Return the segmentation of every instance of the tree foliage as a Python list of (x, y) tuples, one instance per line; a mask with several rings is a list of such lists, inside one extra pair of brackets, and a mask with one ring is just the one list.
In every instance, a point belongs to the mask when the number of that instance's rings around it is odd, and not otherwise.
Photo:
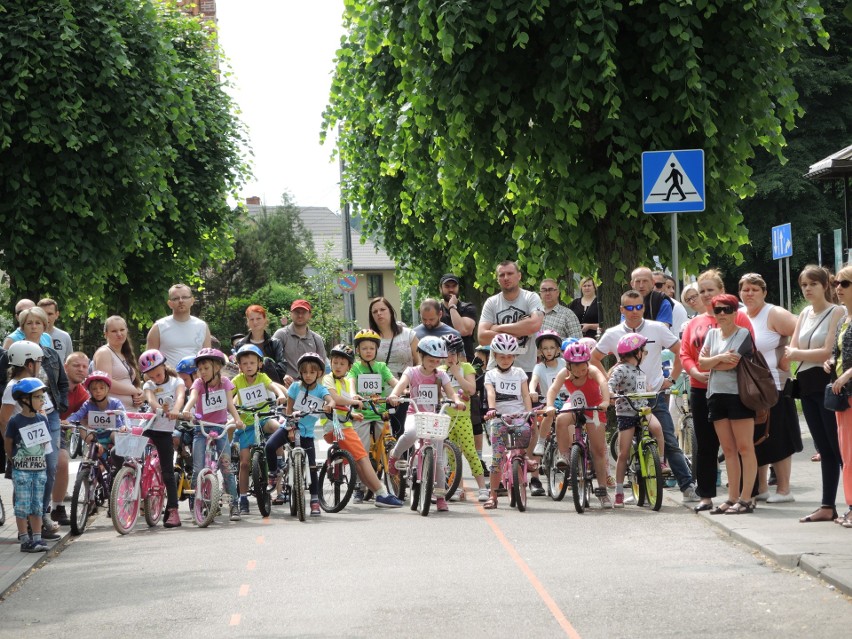
[(243, 135), (232, 103), (222, 87), (214, 38), (194, 19), (183, 15), (170, 3), (157, 0), (115, 0), (109, 3), (62, 0), (0, 0), (0, 143), (0, 222), (7, 233), (0, 265), (9, 274), (15, 296), (52, 294), (70, 315), (119, 312), (146, 323), (160, 312), (168, 284), (191, 277), (204, 257), (229, 255), (234, 214), (225, 200), (241, 182), (246, 170), (239, 150)]
[[(346, 168), (342, 188), (347, 198), (361, 207), (365, 228), (381, 237), (388, 252), (405, 268), (416, 272), (451, 268), (474, 273), (477, 282), (492, 282), (495, 263), (517, 255), (529, 280), (567, 272), (597, 273), (604, 282), (623, 282), (630, 268), (656, 254), (668, 257), (668, 217), (641, 214), (641, 151), (659, 149), (702, 148), (706, 151), (707, 213), (680, 216), (682, 263), (691, 268), (705, 261), (710, 248), (742, 260), (741, 247), (748, 242), (738, 207), (740, 200), (756, 191), (749, 162), (758, 147), (780, 158), (785, 132), (801, 112), (788, 70), (803, 46), (826, 41), (818, 1), (664, 0), (396, 0), (346, 0), (344, 19), (347, 33), (341, 46), (325, 120), (327, 128), (342, 124), (339, 146)], [(618, 292), (610, 290), (610, 309)]]

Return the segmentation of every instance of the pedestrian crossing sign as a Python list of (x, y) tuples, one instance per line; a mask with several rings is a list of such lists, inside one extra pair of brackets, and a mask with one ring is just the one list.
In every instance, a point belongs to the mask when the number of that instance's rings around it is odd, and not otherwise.
[(642, 163), (643, 212), (648, 214), (659, 213), (699, 212), (705, 209), (704, 151), (700, 149), (642, 152)]

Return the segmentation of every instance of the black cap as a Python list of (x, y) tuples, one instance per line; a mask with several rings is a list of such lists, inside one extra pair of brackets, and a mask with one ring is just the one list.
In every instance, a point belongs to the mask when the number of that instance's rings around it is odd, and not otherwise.
[(445, 282), (450, 281), (455, 281), (457, 284), (460, 283), (459, 277), (454, 274), (450, 273), (446, 273), (441, 277), (440, 282), (441, 287)]

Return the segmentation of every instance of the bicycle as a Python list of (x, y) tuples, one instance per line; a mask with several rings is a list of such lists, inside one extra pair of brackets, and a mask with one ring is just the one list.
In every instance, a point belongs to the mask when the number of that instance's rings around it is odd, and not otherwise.
[(298, 425), (299, 419), (306, 414), (319, 414), (327, 416), (323, 411), (318, 410), (307, 413), (297, 413), (289, 415), (279, 413), (279, 417), (283, 420), (281, 427), (293, 431), (294, 435), (292, 440), (288, 437), (284, 444), (284, 467), (282, 471), (284, 479), (282, 488), (289, 496), (290, 515), (298, 517), (299, 521), (304, 522), (306, 518), (305, 494), (307, 466), (307, 455), (305, 449), (301, 447)]
[[(228, 436), (229, 431), (233, 430), (236, 425), (232, 422), (224, 425), (194, 419), (194, 423), (206, 439), (204, 464), (196, 479), (192, 513), (195, 523), (201, 528), (207, 527), (221, 511), (222, 492), (217, 474), (220, 469), (220, 455), (215, 441)], [(222, 429), (219, 433), (210, 432), (208, 428)], [(223, 471), (223, 482), (225, 479), (224, 473), (229, 471)], [(223, 453), (227, 454), (227, 446)]]
[[(349, 452), (339, 447), (338, 441), (342, 436), (342, 432), (339, 419), (335, 411), (332, 417), (332, 433), (333, 441), (328, 451), (326, 459), (319, 471), (318, 483), (319, 487), (319, 501), (321, 508), (327, 512), (335, 513), (345, 508), (352, 496), (356, 481), (355, 460)], [(344, 421), (350, 420), (348, 414)]]
[[(637, 412), (640, 418), (640, 423), (634, 430), (634, 435), (627, 467), (627, 473), (637, 505), (641, 507), (647, 502), (654, 511), (659, 511), (662, 505), (664, 483), (659, 452), (657, 442), (650, 433), (648, 417), (652, 412), (660, 396), (656, 393), (630, 393), (632, 394), (614, 395), (613, 399), (625, 399), (633, 410)], [(640, 407), (634, 401), (654, 399), (653, 402)]]
[(155, 419), (163, 413), (159, 411), (152, 414), (128, 414), (128, 418), (146, 419), (140, 427), (133, 428), (131, 432), (116, 433), (116, 454), (125, 458), (124, 465), (118, 472), (114, 481), (110, 498), (110, 507), (111, 517), (114, 527), (119, 534), (128, 534), (136, 524), (140, 510), (140, 504), (144, 504), (144, 518), (149, 527), (157, 526), (163, 515), (166, 496), (157, 450), (141, 432), (152, 426)]
[[(675, 402), (681, 415), (677, 422), (676, 429), (679, 446), (683, 452), (690, 470), (692, 472), (694, 455), (697, 450), (697, 440), (687, 388), (679, 389), (679, 395)], [(679, 380), (677, 385), (682, 386), (681, 380)], [(686, 374), (681, 374), (682, 380)]]
[[(585, 425), (587, 421), (586, 411), (598, 411), (600, 407), (574, 407), (564, 408), (559, 412), (564, 413), (570, 412), (575, 414), (575, 431), (569, 459), (570, 481), (575, 509), (579, 514), (583, 514), (586, 508), (588, 508), (593, 490), (593, 481), (596, 477), (593, 458)], [(595, 412), (593, 420), (595, 424), (599, 424), (598, 414)]]
[[(194, 431), (194, 427), (188, 422), (178, 419), (176, 429), (180, 433), (177, 454), (177, 460), (174, 466), (175, 483), (177, 493), (178, 501), (183, 501), (187, 499), (191, 499), (194, 493), (192, 480), (193, 476), (192, 451), (192, 443)], [(192, 501), (189, 506), (192, 510)]]
[[(249, 493), (253, 494), (257, 503), (258, 509), (262, 517), (267, 517), (271, 514), (272, 500), (268, 485), (269, 475), (268, 463), (265, 451), (266, 433), (260, 425), (261, 418), (275, 416), (277, 412), (268, 410), (271, 402), (265, 402), (257, 406), (251, 407), (240, 407), (240, 413), (249, 413), (253, 415), (253, 425), (245, 428), (253, 428), (255, 434), (254, 443), (250, 448), (250, 478)], [(239, 457), (236, 466), (239, 468)]]
[(516, 507), (521, 512), (525, 512), (527, 505), (527, 494), (529, 466), (530, 461), (526, 456), (526, 451), (529, 445), (534, 421), (533, 417), (542, 411), (533, 410), (521, 413), (507, 414), (496, 413), (495, 419), (501, 422), (503, 426), (491, 426), (495, 431), (499, 429), (499, 433), (492, 432), (492, 439), (495, 434), (502, 436), (507, 452), (502, 456), (499, 467), (504, 485), (510, 496), (510, 507)]
[[(392, 434), (390, 418), (391, 409), (387, 408), (387, 399), (374, 394), (368, 399), (362, 399), (363, 406), (381, 417), (383, 424), (381, 433), (377, 435), (374, 428), (370, 430), (371, 443), (368, 452), (371, 463), (379, 479), (383, 481), (389, 493), (400, 498), (399, 491), (399, 474), (390, 474), (389, 460), (390, 452), (396, 444), (396, 439)], [(365, 500), (369, 499), (372, 494), (370, 490), (365, 492)], [(383, 410), (379, 409), (379, 405), (384, 406)]]
[[(70, 509), (71, 533), (76, 536), (82, 534), (85, 530), (90, 516), (96, 513), (99, 506), (104, 506), (109, 500), (113, 485), (112, 470), (107, 453), (93, 436), (86, 449), (83, 459), (80, 463), (72, 491), (72, 496)], [(80, 430), (87, 431), (91, 430), (77, 422), (70, 422), (68, 426), (62, 427), (76, 434), (81, 442), (86, 436), (80, 437)]]

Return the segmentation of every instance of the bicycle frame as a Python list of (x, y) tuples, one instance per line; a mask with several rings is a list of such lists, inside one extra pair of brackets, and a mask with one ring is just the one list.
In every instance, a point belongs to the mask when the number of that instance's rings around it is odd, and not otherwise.
[[(500, 470), (503, 483), (510, 496), (510, 506), (516, 506), (520, 512), (524, 512), (526, 508), (526, 490), (528, 483), (529, 463), (526, 452), (528, 447), (532, 429), (539, 427), (534, 417), (543, 411), (534, 410), (511, 414), (498, 414), (494, 417), (501, 421), (506, 431), (500, 434), (505, 440), (506, 452), (500, 461)], [(526, 442), (518, 439), (523, 436), (522, 430), (526, 426), (531, 430)], [(519, 460), (517, 476), (515, 476), (515, 460)]]

